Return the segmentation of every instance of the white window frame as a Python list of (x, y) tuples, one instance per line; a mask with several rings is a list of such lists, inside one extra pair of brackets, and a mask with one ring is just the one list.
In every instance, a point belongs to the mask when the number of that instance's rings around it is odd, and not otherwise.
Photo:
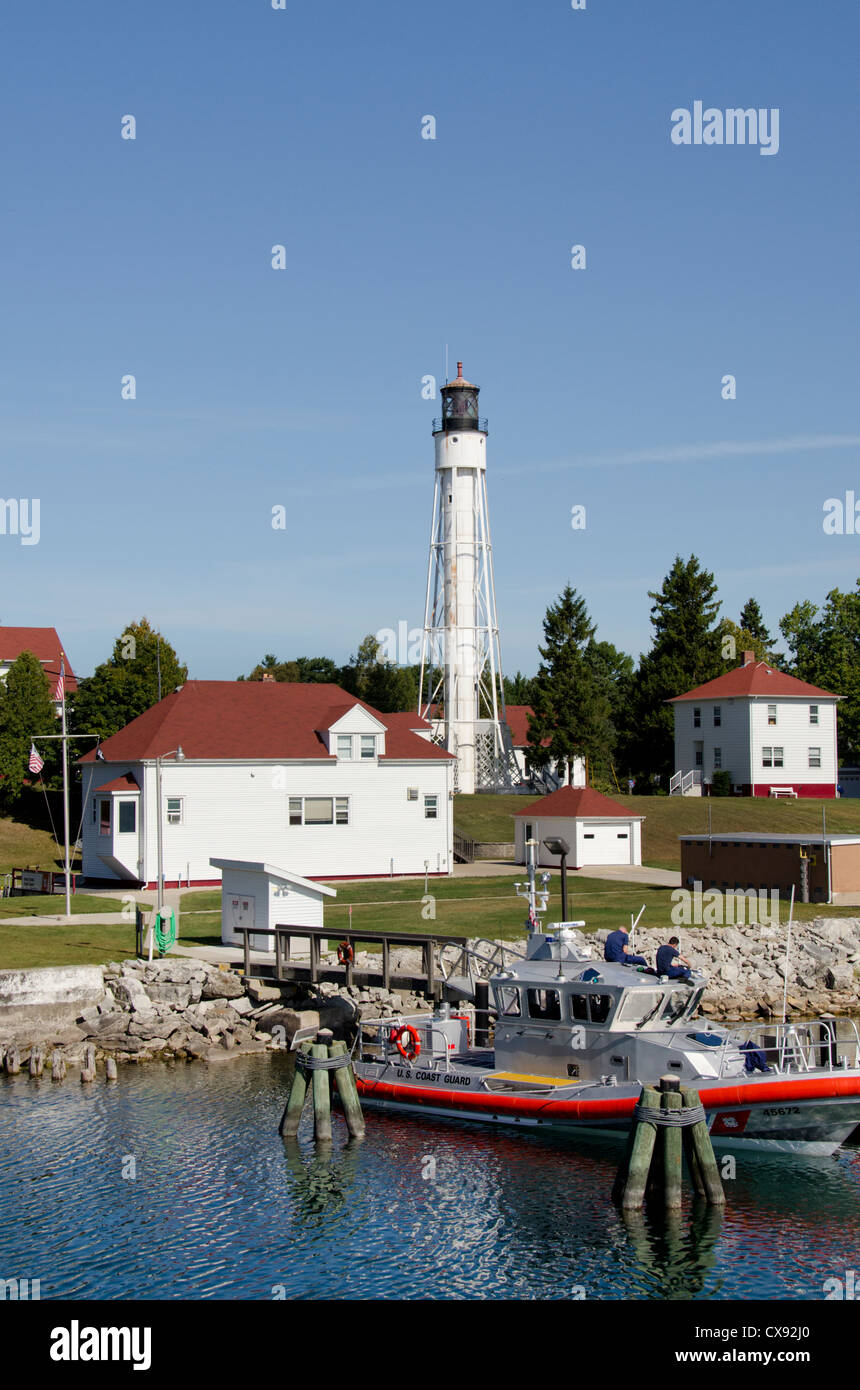
[(716, 704), (713, 708), (713, 723), (714, 727), (721, 727), (721, 706)]
[(809, 725), (819, 726), (819, 707), (816, 703), (809, 706)]
[(821, 746), (808, 746), (808, 765), (810, 769), (820, 769), (822, 765), (821, 758)]
[(701, 728), (701, 707), (693, 707), (693, 728)]
[[(184, 797), (173, 797), (165, 797), (165, 820), (167, 825), (175, 826), (184, 824)], [(173, 811), (170, 809), (171, 803), (178, 803), (178, 809)]]
[(360, 760), (367, 760), (374, 759), (377, 753), (376, 736), (372, 734), (363, 734), (359, 736), (360, 738)]
[[(137, 834), (138, 827), (137, 798), (124, 798), (117, 801), (117, 834)], [(134, 827), (130, 830), (122, 830), (122, 817), (123, 807), (130, 806), (134, 812)]]
[(408, 787), (406, 797), (407, 801), (418, 801), (419, 797), (419, 787)]
[(721, 746), (719, 747), (715, 746), (713, 750), (713, 764), (714, 770), (722, 770), (722, 751)]
[(769, 703), (767, 707), (767, 725), (770, 727), (777, 727), (777, 705), (774, 703)]
[(424, 797), (424, 819), (439, 819), (439, 799), (437, 794), (426, 794)]
[(353, 757), (353, 734), (336, 734), (336, 753), (338, 758), (351, 760)]
[[(329, 826), (350, 824), (350, 798), (346, 796), (313, 795), (304, 797), (294, 796), (288, 798), (288, 826), (309, 826), (315, 828)], [(308, 802), (328, 802), (331, 806), (331, 820), (308, 820), (306, 807)]]

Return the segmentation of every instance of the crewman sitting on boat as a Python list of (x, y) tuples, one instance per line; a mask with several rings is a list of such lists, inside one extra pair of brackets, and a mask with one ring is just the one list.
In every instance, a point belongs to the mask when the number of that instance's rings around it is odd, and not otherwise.
[(671, 979), (691, 980), (691, 963), (678, 953), (679, 941), (678, 936), (672, 936), (668, 943), (658, 948), (656, 955), (656, 968), (659, 975), (664, 975)]
[(646, 959), (631, 952), (629, 946), (629, 934), (622, 928), (610, 933), (606, 938), (604, 950), (604, 959), (608, 962), (619, 963), (627, 965), (647, 965)]

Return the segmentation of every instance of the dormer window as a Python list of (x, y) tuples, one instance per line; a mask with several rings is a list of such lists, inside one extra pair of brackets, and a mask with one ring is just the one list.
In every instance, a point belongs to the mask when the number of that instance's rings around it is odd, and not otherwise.
[(360, 753), (361, 759), (373, 759), (376, 755), (376, 739), (375, 735), (360, 735)]
[(337, 754), (338, 758), (351, 759), (353, 755), (353, 739), (352, 735), (337, 734)]

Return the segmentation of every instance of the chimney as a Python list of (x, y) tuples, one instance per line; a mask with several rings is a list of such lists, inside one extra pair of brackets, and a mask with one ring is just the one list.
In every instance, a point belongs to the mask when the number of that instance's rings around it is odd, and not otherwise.
[(263, 682), (274, 682), (276, 678), (271, 672), (264, 672), (261, 678)]
[(743, 652), (743, 662), (742, 664), (744, 667), (755, 662), (755, 653), (749, 649)]

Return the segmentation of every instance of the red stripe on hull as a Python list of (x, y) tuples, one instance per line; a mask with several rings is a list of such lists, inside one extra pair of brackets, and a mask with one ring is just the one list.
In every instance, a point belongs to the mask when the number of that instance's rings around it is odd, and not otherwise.
[[(639, 1096), (618, 1099), (561, 1101), (546, 1097), (530, 1097), (508, 1093), (503, 1095), (474, 1090), (446, 1090), (381, 1081), (368, 1081), (356, 1076), (359, 1094), (366, 1097), (421, 1104), (449, 1110), (483, 1110), (495, 1113), (513, 1113), (536, 1117), (549, 1113), (560, 1118), (609, 1120), (630, 1116)], [(815, 1078), (782, 1079), (774, 1081), (706, 1088), (699, 1086), (699, 1093), (705, 1110), (726, 1106), (746, 1106), (767, 1102), (808, 1099), (825, 1099), (846, 1096), (860, 1097), (860, 1077), (840, 1077), (828, 1075)]]

